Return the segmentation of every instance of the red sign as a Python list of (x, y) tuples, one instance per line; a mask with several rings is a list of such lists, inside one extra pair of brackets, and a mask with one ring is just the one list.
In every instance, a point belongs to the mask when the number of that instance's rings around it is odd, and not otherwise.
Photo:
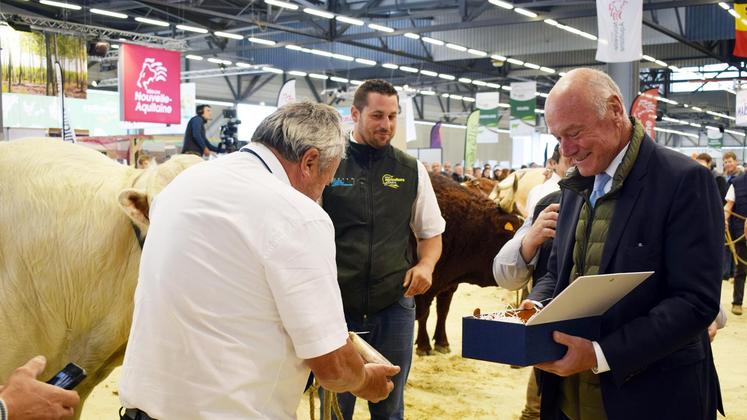
[(657, 105), (659, 94), (658, 89), (654, 88), (641, 93), (634, 101), (631, 107), (631, 116), (632, 116), (641, 121), (642, 124), (646, 133), (652, 140), (655, 139), (655, 133), (654, 129), (657, 115)]
[(173, 123), (177, 124), (181, 122), (180, 108), (180, 52), (165, 50), (127, 44), (122, 44), (119, 53), (119, 69), (120, 117), (122, 121), (136, 122)]

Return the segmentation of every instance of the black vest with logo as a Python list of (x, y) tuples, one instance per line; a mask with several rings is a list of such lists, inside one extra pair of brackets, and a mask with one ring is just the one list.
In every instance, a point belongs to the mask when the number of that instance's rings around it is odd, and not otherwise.
[(403, 282), (405, 273), (414, 264), (413, 252), (410, 242), (410, 223), (412, 208), (417, 196), (418, 174), (416, 159), (390, 145), (380, 150), (366, 145), (350, 142), (347, 157), (341, 163), (331, 184), (325, 188), (323, 195), (323, 207), (332, 219), (335, 231), (338, 278), (346, 316), (361, 317), (378, 312), (398, 301), (404, 294)]
[[(747, 216), (747, 175), (743, 175), (733, 178), (731, 184), (734, 188), (735, 196), (735, 202), (732, 211), (737, 214), (743, 216)], [(729, 219), (729, 229), (733, 239), (734, 239), (740, 236), (744, 233), (744, 225), (745, 221), (739, 217), (731, 216)]]

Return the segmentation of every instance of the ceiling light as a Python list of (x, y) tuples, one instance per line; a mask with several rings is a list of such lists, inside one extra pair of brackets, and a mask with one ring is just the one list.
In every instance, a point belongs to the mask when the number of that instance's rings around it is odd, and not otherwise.
[(734, 9), (730, 9), (729, 8), (728, 13), (737, 19), (741, 18), (740, 17), (740, 16)]
[(51, 0), (40, 0), (39, 3), (50, 6), (58, 7), (73, 10), (80, 10), (83, 8), (82, 7), (78, 5), (65, 3)]
[(120, 45), (118, 44), (111, 44), (111, 48), (115, 49), (119, 49), (120, 47)]
[(205, 34), (209, 32), (206, 28), (195, 27), (187, 25), (177, 24), (175, 28), (185, 31), (203, 34)]
[(452, 81), (456, 79), (456, 77), (452, 75), (446, 74), (439, 74), (438, 77), (443, 79)]
[(472, 80), (471, 84), (478, 86), (487, 86), (487, 83), (483, 81), (479, 80)]
[(311, 78), (323, 80), (325, 80), (329, 79), (329, 76), (322, 74), (310, 73), (307, 75)]
[(681, 71), (680, 70), (680, 68), (676, 66), (670, 65), (669, 67), (672, 71), (677, 72)]
[(361, 85), (365, 82), (358, 80), (350, 80), (350, 84), (358, 86), (359, 85)]
[(667, 63), (661, 60), (655, 60), (655, 63), (660, 65), (661, 66), (666, 67), (668, 66)]
[(656, 61), (656, 59), (650, 56), (646, 55), (642, 55), (642, 57), (641, 58), (647, 61), (654, 62)]
[(564, 72), (559, 72), (558, 75), (562, 77), (566, 75), (568, 73)]
[(225, 32), (220, 31), (216, 31), (215, 30), (214, 35), (226, 38), (240, 40), (244, 38), (243, 36), (238, 34)]
[(406, 66), (401, 66), (400, 65), (399, 70), (406, 72), (413, 73), (418, 73), (419, 70), (415, 68)]
[(441, 96), (445, 98), (447, 98), (451, 95), (448, 93), (443, 93)]
[(466, 102), (475, 102), (475, 99), (471, 97), (463, 97), (462, 100)]
[(332, 55), (332, 59), (333, 58), (340, 60), (345, 61), (351, 62), (349, 61), (354, 61), (354, 57), (341, 54), (336, 54), (336, 53)]
[(405, 32), (404, 36), (411, 39), (420, 39), (420, 35), (413, 33), (408, 33), (410, 32), (406, 33)]
[(672, 118), (665, 116), (664, 115), (661, 119), (664, 121), (680, 124), (686, 124), (685, 122), (677, 119)]
[(242, 62), (237, 62), (234, 64), (238, 67), (243, 68), (252, 68), (256, 67), (254, 65)]
[(349, 79), (339, 77), (335, 76), (334, 76), (330, 78), (330, 80), (341, 83), (349, 83)]
[(272, 46), (276, 45), (276, 42), (272, 40), (265, 39), (252, 37), (247, 38), (250, 42), (265, 45)]
[(510, 104), (506, 103), (500, 103), (499, 102), (498, 107), (505, 108), (509, 108), (511, 107)]
[(554, 69), (542, 66), (541, 68), (540, 66), (540, 70), (547, 73), (554, 74), (555, 72), (555, 70)]
[(728, 130), (723, 130), (727, 133), (735, 135), (738, 135), (742, 137), (744, 137), (747, 135), (743, 132), (740, 132), (732, 130), (726, 129)]
[(335, 17), (336, 20), (341, 22), (353, 25), (360, 26), (364, 25), (365, 22), (361, 20), (348, 17), (339, 15)]
[(212, 63), (219, 64), (224, 64), (224, 60), (219, 58), (211, 57), (206, 60)]
[(703, 109), (699, 107), (695, 106), (690, 107), (697, 112), (703, 112)]
[(376, 61), (362, 58), (355, 58), (355, 62), (362, 64), (371, 66), (375, 66), (377, 63)]
[(293, 70), (294, 71), (290, 71), (287, 73), (294, 76), (305, 77), (307, 76), (307, 73), (301, 71), (297, 71)]
[(303, 47), (292, 44), (287, 44), (289, 45), (285, 45), (285, 48), (296, 51), (300, 51), (304, 48)]
[(484, 57), (488, 55), (487, 52), (479, 50), (473, 49), (469, 49), (466, 51), (470, 54), (478, 56)]
[(507, 61), (510, 63), (518, 65), (523, 65), (524, 63), (523, 61), (513, 58), (507, 58), (506, 62)]
[(535, 13), (526, 9), (520, 8), (518, 7), (514, 9), (515, 12), (528, 17), (532, 18), (536, 18), (538, 15)]
[(513, 4), (500, 0), (489, 0), (489, 4), (490, 3), (497, 6), (510, 10), (514, 8)]
[(450, 97), (452, 98), (450, 99), (458, 100), (462, 100), (463, 98), (463, 96), (459, 95), (452, 94)]
[(308, 14), (320, 17), (327, 19), (332, 19), (336, 16), (332, 13), (312, 8), (307, 8), (302, 9), (304, 12)]
[[(505, 86), (500, 86), (502, 85), (495, 83), (491, 83), (490, 82), (486, 83), (486, 86), (495, 89), (505, 88)], [(510, 88), (509, 89), (510, 91)]]
[(418, 92), (421, 93), (419, 94), (431, 96), (436, 95), (436, 92), (435, 92), (431, 90), (422, 90)]
[(422, 41), (435, 45), (442, 46), (445, 44), (443, 41), (436, 39), (428, 37), (421, 37)]
[(95, 8), (91, 8), (90, 11), (91, 13), (101, 15), (113, 17), (123, 19), (127, 19), (129, 15), (122, 13), (104, 10)]
[(730, 8), (730, 7), (727, 3), (723, 2), (718, 2), (719, 6), (723, 8), (725, 10), (729, 10)]
[(534, 69), (536, 70), (540, 69), (540, 66), (536, 64), (528, 62), (525, 62), (523, 65), (528, 68)]
[(420, 73), (426, 76), (435, 77), (439, 76), (438, 75), (438, 73), (433, 71), (427, 70), (420, 70)]
[(153, 19), (142, 17), (135, 17), (134, 20), (141, 23), (149, 24), (157, 26), (166, 27), (167, 27), (171, 25), (167, 22)]
[(558, 26), (559, 23), (556, 20), (552, 19), (545, 19), (544, 22), (552, 26)]
[(459, 78), (458, 81), (462, 83), (469, 84), (472, 82), (472, 79), (466, 78), (462, 77), (464, 78)]
[(280, 69), (272, 67), (262, 67), (262, 70), (266, 72), (278, 74), (282, 74), (285, 72), (281, 69)]
[(700, 128), (702, 127), (702, 125), (697, 123), (689, 123), (689, 125), (693, 127)]
[(379, 31), (390, 33), (396, 31), (393, 28), (385, 26), (372, 23), (369, 23), (368, 26), (371, 30), (372, 29)]
[(467, 51), (467, 48), (463, 46), (456, 44), (451, 43), (447, 43), (446, 46), (448, 48), (458, 51), (463, 52)]
[(505, 61), (508, 59), (504, 56), (500, 55), (491, 55), (490, 58), (496, 60), (501, 61)]
[(389, 69), (391, 69), (395, 70), (399, 68), (399, 66), (395, 64), (389, 63), (386, 63), (382, 64), (382, 67)]
[(194, 55), (189, 54), (191, 55), (186, 55), (185, 58), (192, 60), (200, 61), (204, 60), (202, 56)]
[(333, 55), (333, 53), (331, 52), (326, 51), (317, 49), (313, 49), (309, 52), (312, 54), (324, 57), (330, 57), (330, 59)]
[(278, 0), (265, 0), (266, 4), (288, 9), (292, 10), (296, 10), (300, 7), (298, 5)]

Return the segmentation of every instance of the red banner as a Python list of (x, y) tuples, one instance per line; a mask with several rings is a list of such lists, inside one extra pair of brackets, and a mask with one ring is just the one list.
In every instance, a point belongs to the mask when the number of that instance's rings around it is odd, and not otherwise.
[(656, 120), (657, 105), (659, 94), (658, 89), (654, 88), (641, 93), (634, 101), (631, 107), (630, 115), (641, 121), (642, 124), (646, 133), (652, 140), (655, 139), (655, 133), (654, 129)]
[(180, 52), (165, 50), (127, 44), (122, 44), (119, 53), (119, 68), (120, 120), (134, 122), (170, 123), (177, 124), (181, 123), (180, 106)]

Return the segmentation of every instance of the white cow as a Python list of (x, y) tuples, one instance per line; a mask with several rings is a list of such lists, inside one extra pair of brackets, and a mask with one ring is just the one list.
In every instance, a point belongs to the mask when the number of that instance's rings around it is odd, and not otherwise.
[(87, 369), (88, 377), (77, 389), (83, 401), (97, 383), (121, 363), (130, 327), (141, 250), (136, 232), (147, 233), (149, 204), (154, 196), (185, 168), (201, 161), (198, 156), (178, 155), (161, 165), (141, 170), (120, 165), (99, 153), (86, 147), (49, 139), (34, 139), (0, 143), (0, 383), (4, 382), (12, 371), (34, 355), (43, 354), (49, 359), (42, 379), (50, 377), (69, 362), (74, 362)]

